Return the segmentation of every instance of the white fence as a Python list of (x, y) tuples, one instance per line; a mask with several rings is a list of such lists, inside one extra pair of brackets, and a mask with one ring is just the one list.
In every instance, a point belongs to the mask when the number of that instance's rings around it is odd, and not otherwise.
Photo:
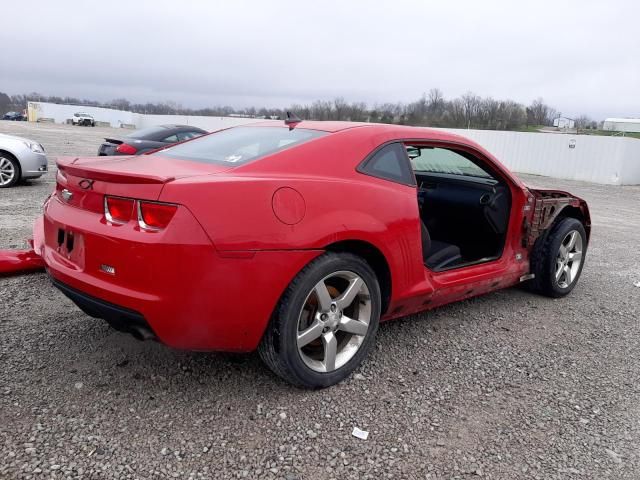
[(65, 123), (74, 116), (75, 113), (86, 113), (92, 116), (96, 121), (109, 123), (113, 128), (119, 128), (123, 125), (135, 125), (134, 114), (131, 112), (99, 107), (83, 106), (65, 105), (41, 102), (29, 102), (27, 107), (29, 121), (39, 121), (44, 119), (53, 121), (56, 123)]
[(208, 131), (212, 131), (233, 126), (241, 125), (258, 122), (268, 122), (283, 123), (275, 120), (266, 120), (247, 118), (229, 117), (194, 116), (178, 115), (156, 115), (134, 114), (134, 123), (137, 128), (145, 128), (151, 126), (162, 124), (170, 124), (193, 125)]
[(464, 130), (446, 129), (449, 131), (470, 138), (484, 147), (510, 169), (516, 172), (533, 174), (565, 179), (617, 185), (640, 185), (640, 140), (631, 138), (547, 133), (535, 133), (477, 130)]
[(140, 114), (127, 111), (98, 107), (66, 105), (38, 102), (28, 102), (28, 120), (35, 121), (46, 119), (58, 123), (66, 123), (76, 113), (86, 113), (90, 115), (98, 122), (109, 123), (112, 128), (119, 128), (126, 125), (138, 128), (143, 128), (160, 124), (180, 124), (193, 125), (211, 131), (227, 127), (262, 121), (275, 122), (274, 120), (263, 120), (247, 118), (174, 115), (154, 115)]
[[(558, 178), (616, 185), (640, 185), (640, 140), (631, 138), (545, 133), (532, 133), (480, 130), (464, 130), (446, 129), (451, 132), (473, 139), (497, 157), (502, 163), (515, 172), (534, 174)], [(36, 102), (29, 102), (29, 121), (36, 121), (40, 118), (50, 118), (57, 123), (64, 123), (78, 111), (92, 115), (96, 121), (107, 122), (113, 127), (117, 128), (123, 125), (132, 125), (139, 128), (160, 124), (185, 124), (194, 125), (209, 131), (263, 120), (233, 117), (215, 117), (168, 115), (148, 115), (96, 107), (84, 107)], [(269, 120), (276, 123), (280, 121)]]

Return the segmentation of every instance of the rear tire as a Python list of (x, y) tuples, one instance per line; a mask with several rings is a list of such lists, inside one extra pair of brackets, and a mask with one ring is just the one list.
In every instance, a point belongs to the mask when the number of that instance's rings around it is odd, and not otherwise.
[(586, 256), (587, 244), (586, 232), (582, 223), (574, 218), (567, 217), (559, 220), (552, 228), (547, 237), (539, 239), (541, 243), (534, 245), (531, 261), (531, 270), (535, 277), (530, 284), (531, 290), (549, 297), (556, 298), (565, 296), (571, 292), (579, 280)]
[(327, 387), (338, 383), (351, 374), (362, 362), (372, 347), (378, 328), (381, 306), (380, 288), (375, 274), (369, 265), (361, 258), (352, 254), (327, 252), (311, 262), (292, 281), (281, 298), (259, 346), (259, 354), (265, 364), (276, 374), (293, 385), (311, 389)]
[(9, 188), (14, 186), (21, 180), (21, 170), (20, 165), (16, 158), (6, 153), (0, 153), (0, 188)]

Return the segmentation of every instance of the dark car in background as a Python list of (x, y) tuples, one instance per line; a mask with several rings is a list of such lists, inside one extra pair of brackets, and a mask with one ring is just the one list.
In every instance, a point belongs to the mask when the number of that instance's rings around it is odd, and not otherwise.
[(2, 118), (3, 120), (18, 121), (23, 121), (27, 120), (26, 116), (23, 113), (12, 111), (5, 113)]
[(140, 155), (156, 149), (204, 135), (210, 132), (193, 126), (181, 125), (160, 125), (135, 131), (121, 139), (109, 138), (105, 138), (105, 142), (101, 145), (98, 151), (98, 156), (125, 155)]

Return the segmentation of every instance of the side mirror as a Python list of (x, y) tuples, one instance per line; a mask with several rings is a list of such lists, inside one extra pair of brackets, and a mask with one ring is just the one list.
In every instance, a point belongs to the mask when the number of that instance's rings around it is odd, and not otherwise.
[(421, 152), (419, 148), (413, 147), (407, 147), (407, 154), (410, 159), (414, 159), (419, 157), (421, 156)]

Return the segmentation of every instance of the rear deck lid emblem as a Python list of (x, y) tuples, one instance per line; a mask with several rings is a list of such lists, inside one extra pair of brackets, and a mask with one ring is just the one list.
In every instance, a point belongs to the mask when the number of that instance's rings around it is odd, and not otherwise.
[(84, 190), (91, 190), (93, 189), (93, 185), (95, 181), (96, 180), (87, 179), (83, 179), (77, 184)]

